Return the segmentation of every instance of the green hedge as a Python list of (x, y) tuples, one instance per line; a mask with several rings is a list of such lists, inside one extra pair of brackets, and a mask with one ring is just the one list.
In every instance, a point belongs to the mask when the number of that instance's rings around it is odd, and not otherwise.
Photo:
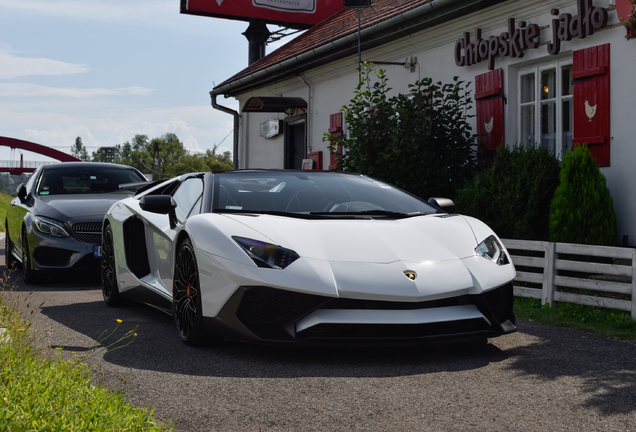
[(490, 226), (500, 237), (529, 240), (549, 240), (549, 215), (550, 203), (558, 183), (559, 169), (559, 161), (548, 151), (540, 147), (530, 146), (518, 146), (511, 149), (502, 145), (498, 149), (491, 167), (477, 174), (458, 195), (456, 200), (457, 212), (478, 218)]

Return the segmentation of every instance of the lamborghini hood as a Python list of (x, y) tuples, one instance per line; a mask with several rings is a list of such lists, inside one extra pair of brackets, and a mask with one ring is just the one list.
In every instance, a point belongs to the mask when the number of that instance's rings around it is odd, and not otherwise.
[(402, 219), (339, 219), (311, 220), (264, 215), (257, 216), (235, 215), (226, 216), (254, 231), (253, 238), (292, 249), (302, 257), (318, 259), (333, 262), (371, 263), (414, 262), (426, 262), (456, 260), (474, 256), (478, 241), (473, 229), (465, 217), (456, 215), (436, 215), (420, 216)]

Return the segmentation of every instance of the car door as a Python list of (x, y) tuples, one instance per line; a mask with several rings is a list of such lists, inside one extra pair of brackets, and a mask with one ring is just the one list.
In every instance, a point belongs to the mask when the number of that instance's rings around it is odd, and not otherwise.
[(21, 254), (22, 250), (22, 229), (25, 218), (29, 224), (32, 218), (27, 218), (27, 214), (32, 213), (35, 201), (35, 185), (41, 173), (42, 169), (38, 168), (25, 184), (24, 190), (20, 195), (12, 200), (7, 215), (7, 234), (15, 246), (15, 250)]
[(151, 271), (156, 282), (160, 284), (163, 290), (171, 295), (172, 291), (172, 273), (174, 265), (174, 245), (176, 234), (180, 226), (191, 215), (200, 212), (201, 199), (203, 190), (203, 180), (199, 177), (189, 177), (180, 182), (176, 188), (170, 192), (176, 204), (172, 224), (168, 215), (154, 215), (147, 219), (148, 223), (147, 243), (150, 247), (148, 251)]

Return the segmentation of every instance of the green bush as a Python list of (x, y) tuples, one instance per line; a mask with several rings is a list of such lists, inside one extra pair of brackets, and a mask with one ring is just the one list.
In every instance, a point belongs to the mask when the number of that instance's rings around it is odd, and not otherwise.
[(558, 183), (559, 169), (559, 162), (549, 151), (537, 146), (518, 146), (511, 149), (503, 145), (498, 148), (491, 167), (475, 176), (458, 195), (456, 202), (458, 212), (473, 216), (486, 222), (500, 237), (529, 240), (549, 240), (549, 219), (550, 203)]
[(456, 77), (451, 84), (435, 83), (428, 77), (409, 85), (409, 95), (400, 94), (390, 98), (386, 95), (390, 90), (388, 79), (381, 68), (376, 75), (377, 79), (373, 84), (370, 76), (372, 69), (366, 69), (349, 105), (343, 108), (348, 135), (342, 136), (325, 135), (324, 140), (332, 143), (332, 152), (337, 144), (345, 148), (340, 163), (340, 169), (368, 175), (384, 180), (421, 197), (439, 196), (453, 198), (456, 190), (473, 176), (475, 167), (474, 146), (475, 137), (467, 121), (472, 102), (468, 85)]
[(613, 201), (606, 184), (605, 178), (586, 146), (575, 146), (572, 150), (567, 152), (561, 164), (560, 183), (556, 191), (550, 207), (550, 241), (594, 245), (616, 246), (617, 240), (616, 216), (613, 207)]

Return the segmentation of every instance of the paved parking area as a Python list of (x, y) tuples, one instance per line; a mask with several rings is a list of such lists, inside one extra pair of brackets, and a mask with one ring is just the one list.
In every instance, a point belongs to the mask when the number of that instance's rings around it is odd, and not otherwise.
[(135, 328), (139, 336), (131, 345), (119, 350), (97, 353), (89, 362), (105, 375), (97, 374), (98, 380), (114, 389), (122, 389), (134, 404), (155, 406), (157, 417), (175, 419), (175, 430), (196, 432), (203, 431), (367, 431), (636, 431), (636, 344), (528, 322), (520, 322), (518, 333), (494, 339), (486, 346), (453, 345), (413, 348), (269, 348), (236, 343), (192, 349), (179, 342), (171, 317), (146, 306), (134, 306), (112, 309), (103, 304), (98, 279), (67, 277), (36, 286), (25, 286), (18, 275), (12, 275), (15, 290), (23, 296), (29, 292), (42, 342), (63, 348), (63, 353), (84, 352), (98, 340), (102, 332), (113, 329), (117, 319), (123, 320), (116, 336)]

